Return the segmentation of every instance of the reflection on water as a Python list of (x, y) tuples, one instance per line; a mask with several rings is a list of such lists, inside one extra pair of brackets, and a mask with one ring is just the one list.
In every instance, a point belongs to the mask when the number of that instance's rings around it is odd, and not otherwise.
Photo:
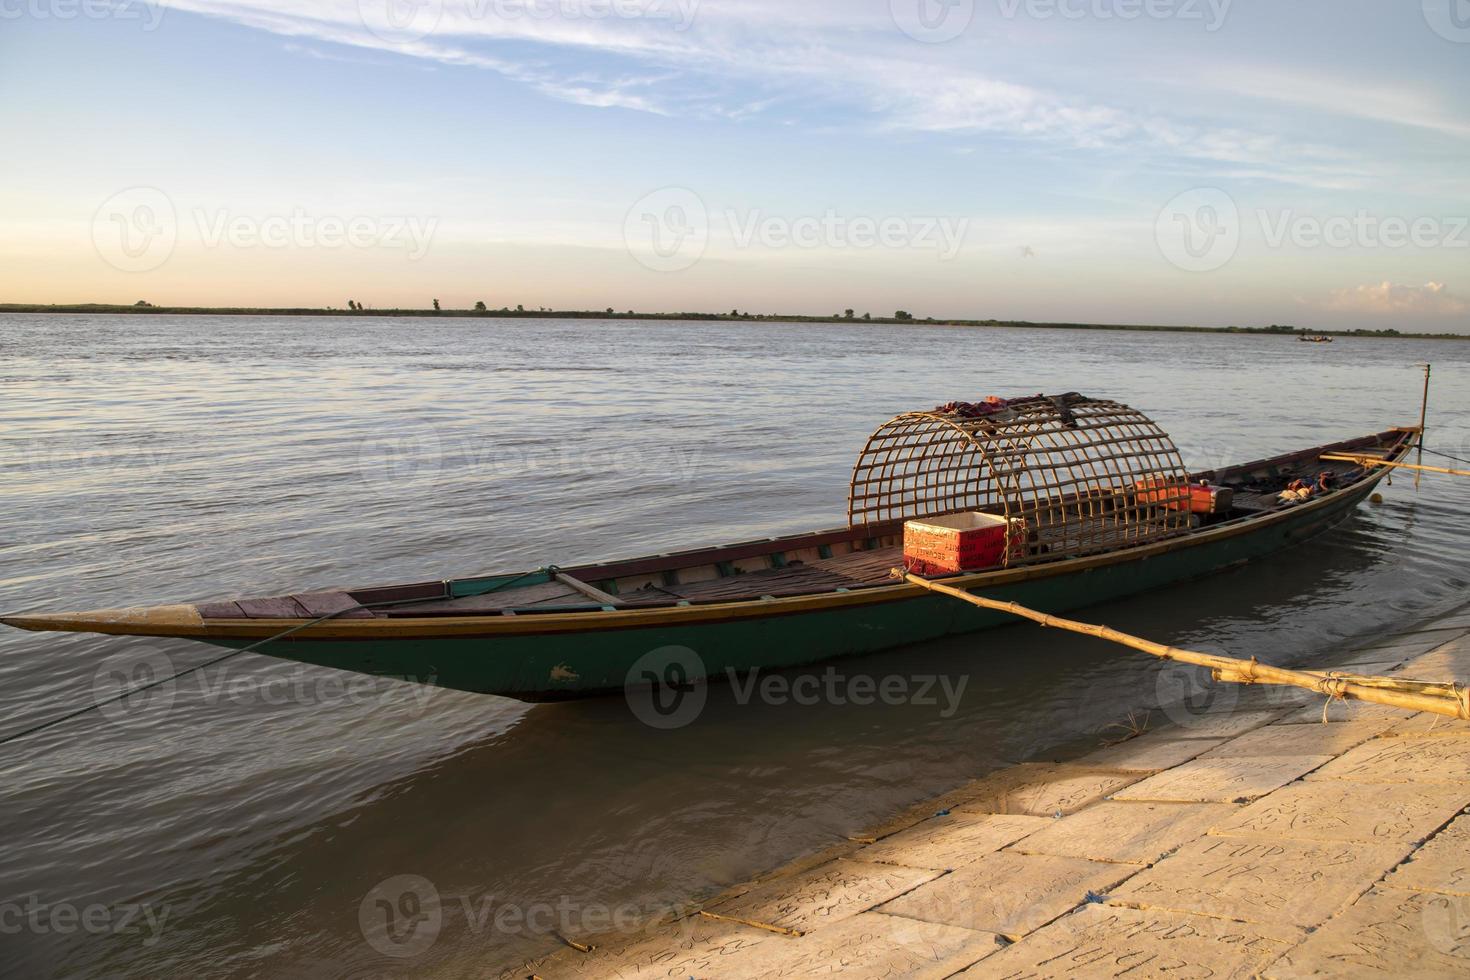
[[(1436, 362), (1431, 445), (1470, 456), (1465, 345), (1355, 340), (1320, 346), (1273, 338), (827, 325), (1, 316), (0, 605), (7, 609), (96, 607), (448, 576), (645, 553), (840, 524), (850, 463), (869, 431), (893, 413), (963, 397), (1072, 390), (1129, 401), (1175, 434), (1189, 463), (1204, 469), (1416, 420), (1420, 360)], [(613, 915), (680, 906), (872, 825), (906, 804), (1100, 730), (1179, 692), (1180, 676), (1142, 656), (1023, 626), (817, 667), (806, 675), (843, 695), (808, 704), (716, 686), (694, 724), (667, 732), (640, 725), (620, 699), (539, 706), (350, 677), (250, 655), (0, 751), (7, 847), (0, 851), (0, 904), (27, 926), (6, 938), (0, 970), (17, 974), (375, 975), (509, 966)], [(1279, 662), (1329, 662), (1343, 639), (1400, 627), (1461, 599), (1470, 576), (1462, 485), (1401, 478), (1343, 528), (1266, 562), (1106, 607), (1107, 623), (1165, 641)], [(188, 642), (0, 634), (0, 698), (7, 732), (92, 697), (144, 669), (161, 674), (213, 656)], [(893, 681), (915, 697), (856, 704), (854, 678)], [(411, 960), (384, 955), (373, 928), (385, 925), (399, 941), (423, 935)], [(399, 904), (401, 876), (432, 886), (433, 907)]]

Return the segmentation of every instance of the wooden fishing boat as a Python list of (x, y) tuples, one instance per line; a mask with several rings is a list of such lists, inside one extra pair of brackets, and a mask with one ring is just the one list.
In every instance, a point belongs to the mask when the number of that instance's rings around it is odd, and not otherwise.
[[(1027, 533), (994, 567), (943, 577), (946, 584), (1049, 612), (1060, 612), (1190, 579), (1260, 557), (1319, 533), (1346, 518), (1390, 470), (1360, 460), (1401, 461), (1421, 430), (1403, 427), (1211, 472), (1187, 472), (1170, 437), (1145, 415), (1122, 404), (1072, 395), (960, 404), (897, 416), (875, 431), (857, 461), (849, 489), (848, 524), (843, 528), (627, 560), (393, 586), (307, 591), (285, 596), (73, 613), (37, 613), (0, 617), (0, 622), (23, 629), (188, 638), (227, 648), (251, 647), (287, 660), (532, 701), (560, 699), (618, 690), (641, 679), (642, 665), (678, 661), (680, 676), (692, 680), (870, 652), (1002, 624), (1007, 617), (944, 599), (889, 574), (903, 563), (904, 520), (977, 511), (1013, 519)], [(1322, 455), (1347, 453), (1359, 461), (1323, 461)], [(1217, 513), (1197, 512), (1210, 500), (1223, 502)], [(1295, 483), (1299, 492), (1285, 501), (1280, 493)]]

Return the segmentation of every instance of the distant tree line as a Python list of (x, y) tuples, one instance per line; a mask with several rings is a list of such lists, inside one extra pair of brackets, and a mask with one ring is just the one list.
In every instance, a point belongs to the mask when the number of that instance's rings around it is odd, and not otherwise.
[[(897, 310), (891, 318), (875, 318), (868, 312), (859, 317), (853, 309), (829, 316), (753, 312), (733, 309), (727, 314), (699, 312), (639, 313), (632, 310), (619, 314), (611, 307), (596, 311), (554, 310), (544, 306), (530, 312), (523, 304), (491, 310), (483, 300), (475, 302), (472, 309), (444, 310), (436, 299), (431, 310), (390, 308), (369, 310), (362, 302), (349, 298), (346, 311), (378, 316), (420, 316), (553, 317), (569, 319), (596, 319), (612, 317), (642, 320), (726, 321), (731, 320), (798, 323), (859, 321), (884, 324), (929, 324), (959, 327), (981, 327), (1199, 333), (1236, 333), (1286, 336), (1308, 331), (1293, 325), (1205, 327), (1184, 325), (1108, 324), (1068, 322), (1039, 322), (991, 319), (919, 318), (906, 310)], [(273, 308), (160, 306), (140, 299), (131, 305), (111, 304), (0, 304), (0, 313), (68, 313), (87, 314), (108, 313), (131, 314), (319, 316), (344, 313), (337, 308)], [(1395, 329), (1359, 329), (1310, 331), (1330, 336), (1452, 340), (1470, 340), (1466, 334), (1405, 332)]]

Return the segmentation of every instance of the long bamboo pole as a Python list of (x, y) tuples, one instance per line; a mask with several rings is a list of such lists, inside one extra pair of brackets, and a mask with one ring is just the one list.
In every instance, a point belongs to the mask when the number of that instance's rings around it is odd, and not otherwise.
[(1160, 644), (1107, 627), (1080, 622), (1038, 612), (1016, 603), (1007, 603), (979, 596), (908, 573), (905, 569), (894, 568), (892, 575), (932, 592), (949, 596), (984, 609), (1005, 613), (1036, 622), (1044, 627), (1057, 628), (1118, 643), (1160, 658), (1210, 668), (1216, 680), (1246, 684), (1261, 683), (1299, 687), (1338, 699), (1353, 699), (1470, 720), (1470, 689), (1459, 685), (1280, 668), (1248, 660), (1196, 652)]
[(1378, 466), (1407, 469), (1420, 472), (1427, 472), (1461, 476), (1470, 476), (1470, 471), (1398, 462), (1392, 462), (1372, 457), (1344, 454), (1331, 453), (1321, 455), (1320, 459), (1326, 461), (1333, 461), (1352, 462), (1361, 465)]

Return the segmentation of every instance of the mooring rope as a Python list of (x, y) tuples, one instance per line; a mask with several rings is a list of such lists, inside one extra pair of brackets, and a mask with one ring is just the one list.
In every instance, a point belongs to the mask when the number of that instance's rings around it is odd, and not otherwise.
[(286, 630), (256, 643), (178, 672), (167, 677), (139, 685), (112, 697), (97, 701), (68, 713), (37, 724), (29, 728), (0, 737), (0, 745), (34, 734), (131, 696), (174, 681), (208, 667), (216, 665), (344, 613), (367, 607), (358, 604)]
[[(16, 732), (0, 736), (1, 745), (35, 734), (90, 712), (219, 664), (350, 612), (390, 606), (407, 606), (445, 600), (443, 595), (410, 600), (385, 601), (367, 604), (359, 603), (287, 629), (244, 647), (162, 678), (133, 687), (117, 695), (98, 701)], [(555, 575), (560, 570), (559, 566), (549, 565), (520, 575), (487, 589), (453, 598), (470, 598), (488, 595), (539, 574)]]
[(1470, 459), (1465, 458), (1431, 449), (1425, 448), (1422, 451), (1428, 454), (1441, 457), (1460, 462), (1470, 464)]

